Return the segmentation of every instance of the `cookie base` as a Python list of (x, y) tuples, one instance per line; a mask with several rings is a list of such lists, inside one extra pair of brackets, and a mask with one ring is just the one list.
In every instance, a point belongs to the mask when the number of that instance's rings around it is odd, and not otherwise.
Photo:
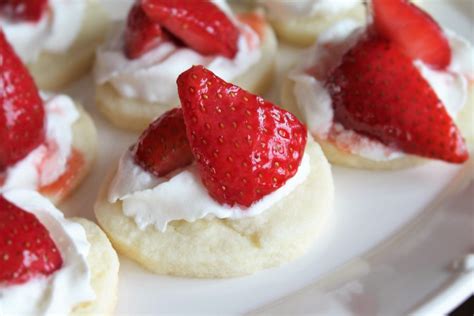
[(93, 289), (96, 295), (96, 299), (94, 301), (81, 304), (74, 308), (71, 315), (75, 316), (82, 315), (112, 315), (117, 301), (118, 285), (118, 277), (119, 265), (118, 256), (104, 233), (96, 224), (88, 220), (80, 218), (74, 218), (73, 221), (77, 222), (83, 226), (86, 232), (87, 238), (91, 245), (90, 252), (87, 259), (88, 263), (91, 268), (91, 281)]
[(106, 200), (110, 182), (114, 173), (110, 175), (103, 185), (95, 206), (97, 220), (119, 252), (137, 262), (154, 273), (180, 276), (206, 278), (223, 278), (240, 276), (250, 274), (291, 261), (305, 254), (316, 239), (322, 226), (333, 207), (334, 189), (331, 168), (319, 146), (309, 138), (306, 153), (310, 155), (311, 172), (305, 182), (271, 208), (258, 216), (238, 220), (202, 219), (194, 222), (178, 221), (171, 222), (165, 232), (161, 232), (152, 227), (140, 230), (133, 219), (123, 215), (120, 201), (112, 204)]

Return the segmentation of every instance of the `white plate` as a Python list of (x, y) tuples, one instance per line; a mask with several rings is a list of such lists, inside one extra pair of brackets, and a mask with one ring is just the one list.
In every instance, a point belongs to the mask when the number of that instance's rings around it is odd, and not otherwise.
[[(447, 197), (447, 192), (458, 192), (469, 176), (472, 166), (454, 166), (439, 162), (434, 162), (409, 170), (393, 172), (371, 172), (333, 167), (336, 187), (336, 207), (321, 237), (306, 256), (288, 265), (264, 271), (248, 277), (223, 280), (199, 280), (153, 275), (127, 259), (121, 256), (120, 284), (117, 314), (240, 314), (255, 311), (259, 313), (286, 313), (321, 312), (367, 314), (405, 313), (414, 309), (456, 273), (447, 269), (448, 263), (471, 250), (474, 244), (472, 239), (473, 223), (472, 212), (474, 188), (458, 202), (436, 211), (432, 209)], [(81, 216), (93, 219), (93, 204), (99, 187), (108, 169), (138, 136), (115, 129), (99, 115), (93, 105), (91, 77), (86, 77), (67, 91), (82, 102), (93, 116), (99, 131), (99, 158), (91, 174), (80, 188), (62, 207), (68, 216)], [(473, 39), (472, 0), (449, 1), (433, 0), (425, 5), (441, 23), (469, 39)], [(282, 47), (279, 65), (280, 74), (296, 54), (294, 49)], [(458, 302), (467, 293), (455, 294)], [(270, 97), (278, 94), (278, 84)], [(309, 286), (305, 291), (295, 292)], [(273, 302), (286, 297), (284, 301)]]

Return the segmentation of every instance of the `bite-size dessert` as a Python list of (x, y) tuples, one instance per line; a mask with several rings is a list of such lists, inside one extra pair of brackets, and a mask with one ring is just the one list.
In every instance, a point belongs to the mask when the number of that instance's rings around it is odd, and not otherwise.
[(96, 47), (104, 40), (109, 24), (109, 20), (101, 5), (99, 0), (33, 0), (1, 0), (0, 5), (0, 26), (17, 53), (28, 67), (37, 84), (41, 89), (50, 90), (60, 89), (89, 71), (93, 63)]
[(111, 315), (115, 306), (117, 294), (119, 261), (117, 255), (106, 236), (96, 224), (84, 219), (76, 218), (68, 220), (50, 201), (34, 191), (22, 190), (12, 190), (0, 194), (0, 235), (2, 239), (0, 246), (0, 312), (4, 315)]
[(412, 166), (428, 159), (435, 159), (453, 163), (462, 163), (467, 160), (474, 141), (474, 67), (472, 61), (474, 54), (472, 45), (448, 29), (443, 29), (424, 11), (405, 0), (374, 0), (370, 2), (371, 16), (367, 25), (346, 21), (339, 22), (325, 32), (303, 58), (301, 63), (291, 72), (282, 92), (283, 104), (291, 111), (300, 115), (307, 124), (311, 133), (321, 145), (328, 159), (333, 163), (357, 168), (380, 169), (393, 169)]
[(270, 82), (277, 43), (272, 30), (258, 13), (246, 13), (235, 17), (224, 0), (196, 1), (137, 0), (130, 11), (126, 22), (117, 26), (117, 32), (98, 50), (95, 68), (96, 92), (96, 101), (99, 108), (109, 120), (119, 127), (139, 131), (143, 130), (155, 118), (179, 104), (175, 81), (179, 74), (195, 64), (204, 65), (226, 80), (231, 80), (253, 92), (262, 93)]
[(117, 168), (105, 182), (95, 206), (96, 217), (116, 248), (155, 273), (197, 277), (230, 277), (248, 274), (288, 262), (304, 254), (314, 242), (327, 215), (332, 209), (334, 190), (330, 167), (320, 148), (311, 138), (307, 139), (307, 128), (292, 114), (259, 97), (221, 79), (202, 66), (195, 66), (180, 75), (177, 81), (181, 107), (170, 110), (152, 123), (139, 139), (123, 156)]
[(40, 93), (28, 71), (7, 41), (4, 34), (0, 31), (0, 83), (1, 87), (0, 102), (0, 191), (15, 189), (28, 189), (39, 191), (50, 198), (53, 202), (58, 202), (74, 189), (89, 171), (95, 156), (96, 146), (96, 132), (94, 124), (86, 112), (68, 96)]
[(337, 21), (346, 19), (363, 20), (365, 8), (364, 9), (363, 0), (299, 0), (295, 1), (281, 0), (256, 0), (257, 3), (265, 7), (268, 17), (278, 36), (282, 41), (301, 46), (308, 46), (312, 45), (319, 34)]

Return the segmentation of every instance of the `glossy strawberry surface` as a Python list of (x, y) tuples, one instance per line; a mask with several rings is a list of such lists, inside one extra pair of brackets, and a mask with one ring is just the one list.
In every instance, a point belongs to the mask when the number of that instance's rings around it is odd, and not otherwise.
[(295, 116), (265, 100), (219, 78), (210, 71), (201, 66), (195, 66), (180, 75), (177, 81), (188, 137), (194, 157), (198, 163), (202, 181), (212, 197), (222, 204), (248, 206), (284, 185), (288, 179), (295, 175), (303, 157), (307, 134), (306, 128)]

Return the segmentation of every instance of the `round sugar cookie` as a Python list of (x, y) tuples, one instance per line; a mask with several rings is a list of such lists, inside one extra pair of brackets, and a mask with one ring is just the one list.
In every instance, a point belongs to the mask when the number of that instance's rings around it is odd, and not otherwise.
[[(145, 129), (153, 119), (180, 104), (177, 96), (176, 101), (168, 104), (153, 103), (133, 98), (126, 98), (119, 94), (111, 84), (106, 83), (101, 85), (96, 86), (96, 104), (101, 112), (116, 126), (125, 129), (133, 131), (141, 131)], [(262, 94), (268, 89), (271, 84), (275, 58), (277, 49), (277, 43), (275, 35), (269, 25), (265, 25), (263, 32), (263, 36), (264, 40), (261, 45), (262, 54), (260, 60), (246, 72), (233, 80), (233, 83), (253, 93)]]
[(89, 71), (93, 64), (96, 48), (104, 39), (109, 27), (109, 19), (99, 0), (80, 0), (87, 1), (87, 5), (82, 24), (81, 30), (76, 39), (69, 49), (62, 53), (58, 53), (42, 52), (34, 63), (27, 65), (38, 87), (43, 90), (58, 90), (64, 87), (68, 84), (78, 79)]
[(305, 17), (292, 17), (285, 19), (268, 17), (278, 37), (282, 41), (297, 46), (306, 47), (312, 45), (316, 40), (318, 36), (330, 26), (339, 21), (346, 19), (350, 19), (360, 21), (364, 19), (366, 9), (361, 0), (361, 4), (350, 10), (334, 15), (321, 15)]
[(74, 307), (71, 315), (75, 316), (84, 315), (112, 315), (117, 301), (119, 261), (116, 253), (103, 231), (94, 223), (88, 220), (80, 218), (73, 218), (72, 220), (82, 225), (85, 229), (87, 238), (91, 245), (89, 254), (87, 259), (88, 263), (91, 268), (91, 284), (96, 296), (95, 300), (90, 302), (84, 303)]
[[(341, 150), (328, 141), (315, 136), (316, 141), (320, 144), (328, 160), (333, 164), (360, 169), (379, 170), (392, 170), (412, 167), (431, 160), (413, 155), (406, 155), (402, 157), (390, 160), (380, 161), (373, 160), (354, 154), (349, 153)], [(463, 136), (471, 154), (474, 150), (474, 84), (470, 83), (468, 97), (465, 105), (462, 110), (458, 115), (455, 121)], [(282, 107), (296, 115), (302, 122), (306, 122), (306, 118), (301, 113), (298, 106), (293, 92), (294, 84), (288, 77), (284, 83), (282, 88), (281, 103)]]
[(327, 216), (333, 208), (334, 190), (331, 168), (320, 147), (309, 137), (306, 152), (310, 157), (311, 172), (307, 179), (291, 193), (269, 209), (258, 216), (236, 220), (228, 220), (215, 218), (198, 220), (194, 222), (176, 221), (169, 223), (166, 232), (161, 232), (152, 227), (140, 230), (133, 219), (125, 216), (122, 211), (120, 201), (112, 204), (107, 201), (107, 194), (113, 173), (104, 183), (95, 206), (95, 212), (98, 222), (108, 235), (115, 248), (124, 255), (134, 260), (154, 273), (181, 276), (207, 278), (222, 278), (246, 275), (291, 261), (305, 254), (316, 240)]
[(80, 115), (79, 119), (73, 124), (73, 135), (71, 155), (68, 161), (65, 173), (58, 178), (54, 183), (40, 189), (40, 193), (44, 195), (55, 204), (59, 203), (67, 197), (82, 181), (90, 171), (95, 159), (97, 147), (97, 132), (94, 124), (90, 116), (77, 102), (75, 105)]

